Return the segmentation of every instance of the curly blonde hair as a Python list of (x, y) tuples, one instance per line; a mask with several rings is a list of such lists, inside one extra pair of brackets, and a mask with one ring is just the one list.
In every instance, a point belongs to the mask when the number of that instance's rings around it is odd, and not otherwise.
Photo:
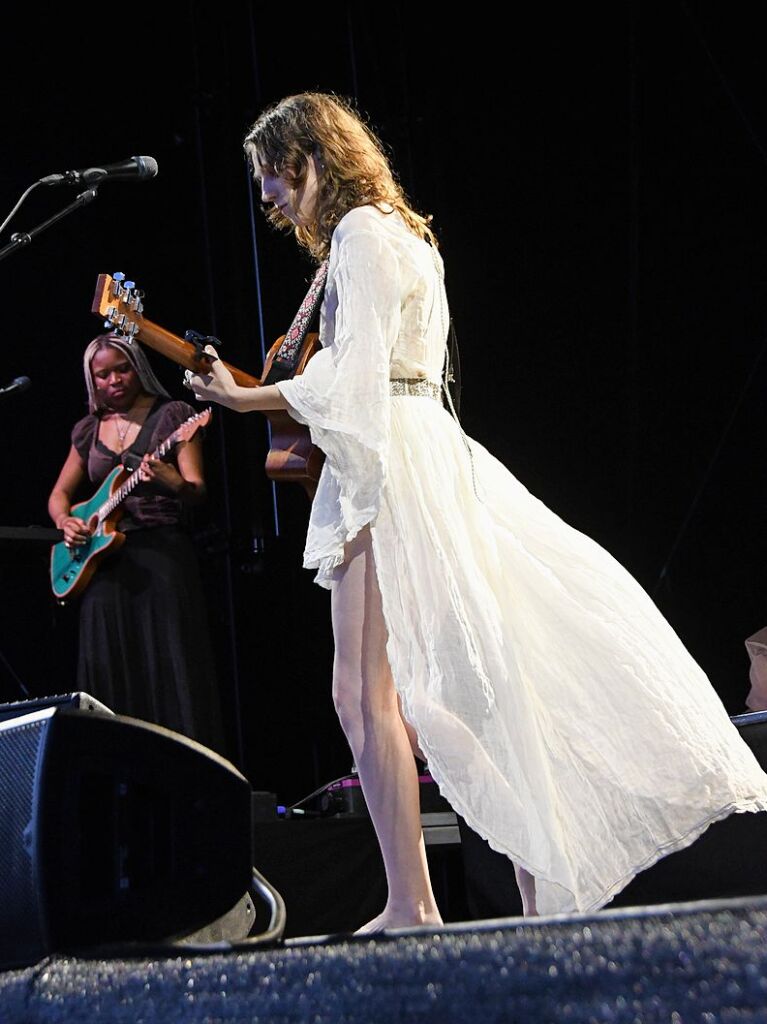
[(373, 204), (383, 212), (396, 210), (412, 233), (436, 246), (436, 240), (430, 226), (432, 217), (420, 215), (411, 207), (391, 167), (382, 143), (349, 101), (332, 94), (308, 92), (287, 97), (265, 110), (249, 130), (244, 141), (244, 148), (250, 159), (256, 176), (260, 165), (279, 175), (298, 190), (306, 178), (309, 160), (314, 156), (320, 168), (316, 214), (311, 226), (296, 226), (276, 209), (267, 209), (266, 216), (274, 226), (283, 230), (294, 229), (297, 240), (319, 261), (327, 256), (333, 231), (340, 219), (354, 207)]

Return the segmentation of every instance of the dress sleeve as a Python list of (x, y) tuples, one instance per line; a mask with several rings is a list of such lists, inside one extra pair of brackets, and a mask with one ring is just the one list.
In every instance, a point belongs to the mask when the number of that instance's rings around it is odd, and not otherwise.
[(159, 442), (169, 435), (184, 422), (201, 410), (194, 408), (185, 401), (173, 400), (163, 404), (158, 417), (155, 433)]
[(332, 320), (330, 343), (312, 357), (301, 375), (277, 385), (288, 403), (292, 417), (309, 427), (312, 440), (326, 455), (326, 467), (336, 480), (347, 541), (377, 516), (386, 475), (390, 428), (390, 391), (389, 380), (391, 353), (400, 328), (402, 298), (398, 255), (390, 243), (375, 229), (338, 226), (337, 262), (332, 272), (335, 308), (327, 311), (326, 320)]
[(71, 433), (71, 443), (80, 456), (84, 463), (88, 464), (90, 449), (92, 445), (98, 423), (98, 419), (93, 415), (89, 415), (78, 421), (74, 426)]

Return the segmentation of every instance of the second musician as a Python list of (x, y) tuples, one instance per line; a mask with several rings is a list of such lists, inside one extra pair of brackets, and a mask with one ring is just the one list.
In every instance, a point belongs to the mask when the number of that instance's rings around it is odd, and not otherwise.
[(77, 546), (88, 536), (88, 526), (70, 513), (75, 497), (85, 486), (96, 487), (120, 463), (141, 474), (144, 481), (124, 502), (125, 513), (117, 527), (126, 534), (125, 544), (102, 562), (80, 599), (78, 688), (93, 695), (113, 711), (164, 726), (224, 752), (220, 699), (196, 552), (184, 526), (185, 507), (200, 504), (206, 493), (200, 434), (177, 446), (168, 461), (148, 457), (158, 445), (196, 411), (186, 403), (171, 400), (151, 369), (142, 350), (117, 334), (105, 334), (92, 339), (84, 353), (84, 372), (89, 412), (72, 430), (70, 451), (49, 497), (49, 514), (69, 545)]

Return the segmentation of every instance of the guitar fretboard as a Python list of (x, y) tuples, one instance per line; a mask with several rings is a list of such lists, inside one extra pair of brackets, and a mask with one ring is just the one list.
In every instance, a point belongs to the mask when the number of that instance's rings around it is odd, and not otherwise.
[[(130, 471), (130, 476), (110, 497), (99, 509), (97, 518), (100, 526), (110, 514), (142, 481), (139, 471)], [(164, 457), (178, 441), (184, 439), (184, 435), (189, 433), (191, 427), (200, 420), (207, 421), (212, 411), (208, 409), (190, 418), (163, 441), (148, 457), (153, 459)]]
[[(100, 507), (98, 515), (98, 520), (101, 524), (113, 510), (142, 482), (139, 471), (129, 471), (132, 475), (112, 495), (109, 500)], [(148, 458), (162, 458), (171, 448), (175, 440), (175, 433), (155, 449)]]

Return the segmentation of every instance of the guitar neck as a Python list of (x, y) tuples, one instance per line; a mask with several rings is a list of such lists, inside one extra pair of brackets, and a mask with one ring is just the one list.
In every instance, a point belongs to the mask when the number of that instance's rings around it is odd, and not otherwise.
[[(209, 408), (192, 416), (178, 427), (154, 449), (148, 458), (153, 459), (161, 459), (172, 449), (174, 445), (182, 441), (189, 441), (199, 429), (209, 423), (213, 411)], [(99, 523), (103, 523), (108, 517), (142, 481), (140, 474), (137, 469), (110, 495), (109, 499), (100, 506), (97, 513)]]
[[(136, 336), (139, 341), (180, 365), (197, 373), (209, 373), (211, 360), (198, 356), (195, 346), (160, 326), (142, 317), (138, 322)], [(231, 372), (236, 384), (245, 387), (261, 387), (261, 381), (234, 366), (222, 361), (224, 366)]]
[[(117, 332), (129, 339), (133, 338), (179, 365), (200, 374), (208, 374), (216, 358), (200, 352), (200, 347), (144, 318), (144, 294), (120, 272), (113, 277), (106, 274), (99, 275), (90, 311), (102, 319), (105, 327), (113, 326)], [(291, 480), (301, 482), (313, 498), (324, 456), (312, 441), (308, 429), (294, 420), (282, 409), (265, 413), (271, 424), (270, 450), (266, 465), (267, 476), (275, 480)], [(270, 381), (289, 379), (303, 372), (308, 361), (320, 347), (319, 335), (305, 330), (308, 324), (303, 315), (308, 309), (315, 311), (325, 282), (317, 272), (308, 295), (288, 333), (277, 340), (266, 355), (260, 379), (250, 375), (223, 361), (237, 385), (244, 387), (259, 387)]]
[[(196, 373), (208, 373), (213, 360), (204, 354), (200, 356), (198, 348), (186, 340), (143, 317), (143, 305), (138, 294), (109, 275), (100, 274), (91, 308), (94, 314), (107, 318), (118, 330), (138, 339), (141, 343), (153, 349), (172, 361)], [(246, 387), (261, 387), (261, 380), (248, 374), (229, 364), (224, 362), (237, 384)]]
[[(124, 501), (141, 481), (139, 471), (134, 471), (129, 477), (110, 497), (98, 510), (98, 521), (103, 522), (111, 512)], [(173, 446), (175, 434), (173, 434), (158, 446), (147, 458), (151, 459), (162, 458)]]

